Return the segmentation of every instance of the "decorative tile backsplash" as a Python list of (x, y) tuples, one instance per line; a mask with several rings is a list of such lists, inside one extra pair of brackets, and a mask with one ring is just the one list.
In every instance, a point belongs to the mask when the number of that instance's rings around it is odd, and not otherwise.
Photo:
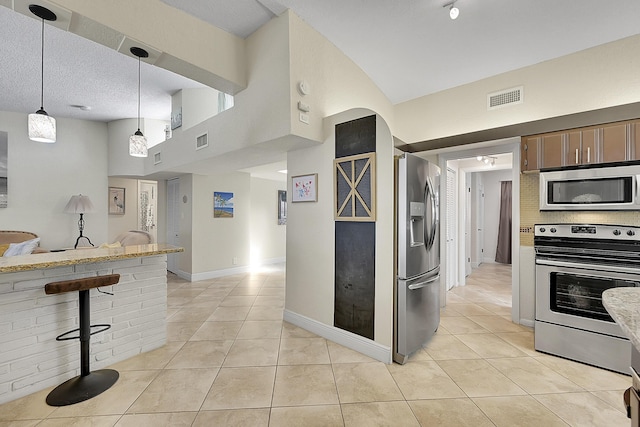
[(539, 209), (539, 173), (520, 174), (520, 246), (533, 246), (533, 227), (535, 224), (550, 223), (582, 223), (605, 224), (616, 224), (640, 226), (640, 212), (632, 211), (595, 211), (589, 212), (567, 211), (547, 211), (541, 212)]

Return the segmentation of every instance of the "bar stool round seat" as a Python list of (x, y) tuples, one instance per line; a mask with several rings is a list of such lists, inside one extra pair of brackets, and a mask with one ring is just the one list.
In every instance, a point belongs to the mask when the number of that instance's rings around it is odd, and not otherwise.
[[(90, 325), (90, 289), (113, 285), (119, 282), (120, 274), (75, 279), (45, 284), (45, 293), (49, 295), (75, 291), (79, 291), (79, 328), (64, 333), (55, 338), (58, 342), (73, 339), (79, 339), (81, 348), (81, 374), (64, 382), (52, 390), (47, 396), (46, 403), (51, 406), (65, 406), (81, 402), (92, 398), (109, 389), (119, 379), (119, 374), (116, 370), (106, 369), (90, 372), (89, 351), (90, 336), (109, 329), (111, 325)], [(68, 336), (77, 331), (78, 336)], [(92, 328), (96, 329), (92, 333)]]

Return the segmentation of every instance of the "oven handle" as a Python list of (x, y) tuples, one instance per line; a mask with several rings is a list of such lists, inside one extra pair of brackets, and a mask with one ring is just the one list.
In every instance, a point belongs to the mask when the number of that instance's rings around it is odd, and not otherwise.
[(599, 271), (608, 272), (615, 272), (637, 274), (638, 272), (638, 268), (634, 268), (622, 267), (610, 265), (587, 264), (581, 263), (574, 263), (563, 261), (557, 261), (545, 259), (536, 259), (535, 263), (538, 265), (543, 265), (560, 267), (575, 268)]

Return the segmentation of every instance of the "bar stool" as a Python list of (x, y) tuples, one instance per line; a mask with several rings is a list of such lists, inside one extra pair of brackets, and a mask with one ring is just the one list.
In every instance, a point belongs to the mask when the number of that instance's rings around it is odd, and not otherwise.
[[(56, 341), (62, 341), (74, 339), (80, 339), (81, 361), (81, 374), (59, 385), (49, 393), (46, 399), (46, 403), (51, 406), (66, 406), (90, 399), (109, 389), (119, 379), (119, 372), (109, 369), (104, 369), (90, 372), (89, 352), (90, 336), (107, 330), (112, 326), (107, 324), (90, 325), (90, 300), (89, 289), (118, 284), (120, 274), (113, 274), (103, 276), (83, 278), (49, 283), (45, 285), (45, 293), (49, 295), (75, 291), (79, 291), (79, 328), (64, 333), (56, 337)], [(80, 333), (75, 336), (67, 336), (76, 332)], [(97, 328), (93, 333), (90, 328)]]

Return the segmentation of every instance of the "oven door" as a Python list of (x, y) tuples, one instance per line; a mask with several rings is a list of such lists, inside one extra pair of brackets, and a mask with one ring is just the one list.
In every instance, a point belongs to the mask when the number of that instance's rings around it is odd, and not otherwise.
[[(602, 303), (602, 292), (607, 289), (615, 287), (640, 287), (640, 279), (636, 270), (622, 267), (600, 267), (570, 262), (536, 259), (536, 320), (614, 336), (626, 338), (621, 329), (608, 314)], [(614, 269), (619, 271), (608, 271), (604, 269)]]

